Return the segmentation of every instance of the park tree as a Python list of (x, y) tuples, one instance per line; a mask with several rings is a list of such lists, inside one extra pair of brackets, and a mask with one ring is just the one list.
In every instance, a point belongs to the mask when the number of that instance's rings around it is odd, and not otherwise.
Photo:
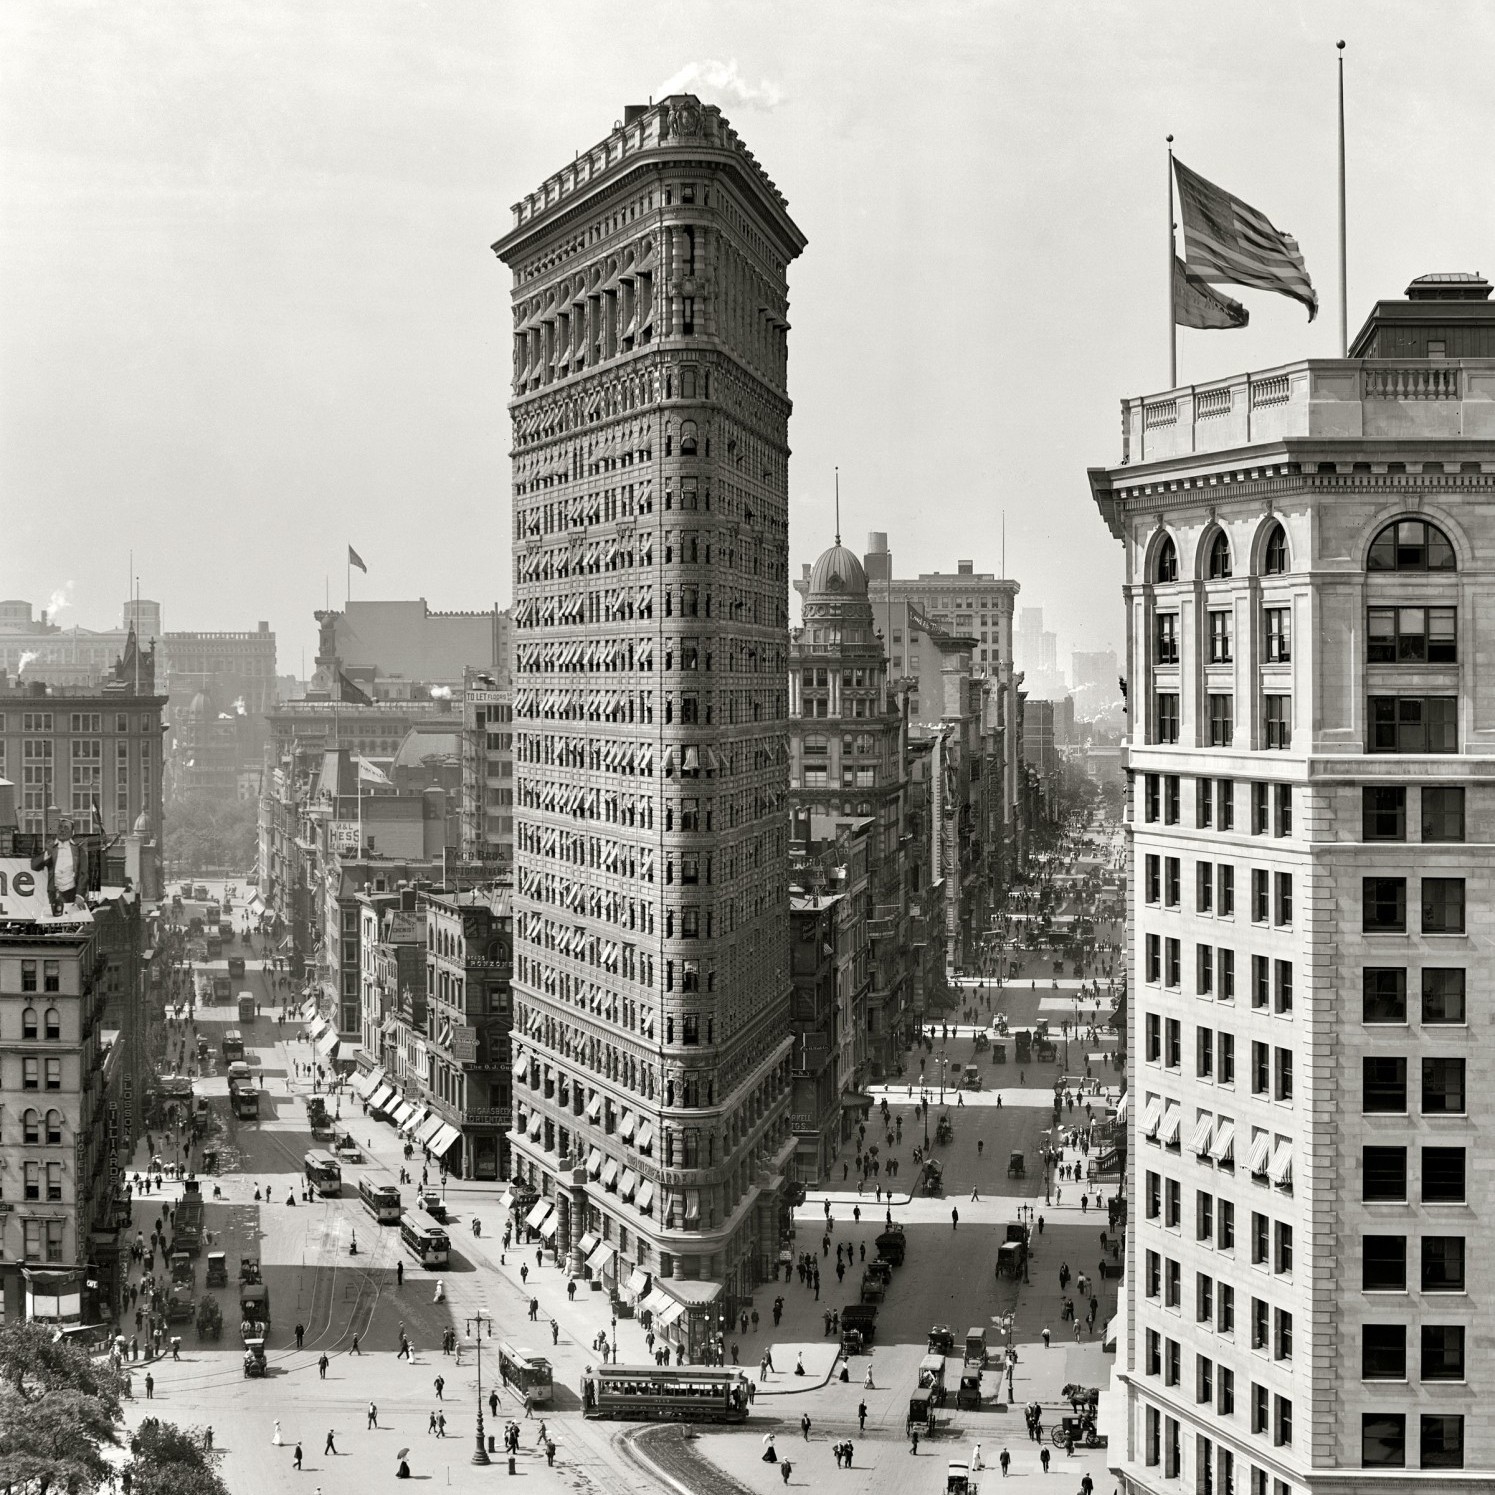
[(130, 1442), (132, 1495), (228, 1495), (227, 1488), (216, 1471), (221, 1454), (210, 1449), (207, 1430), (182, 1428), (155, 1418), (146, 1418)]

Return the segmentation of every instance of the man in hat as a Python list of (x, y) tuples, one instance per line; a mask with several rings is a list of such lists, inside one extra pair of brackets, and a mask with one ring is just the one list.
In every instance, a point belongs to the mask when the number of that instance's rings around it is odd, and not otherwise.
[(73, 907), (80, 902), (85, 880), (84, 850), (73, 838), (73, 821), (64, 817), (59, 822), (56, 838), (47, 850), (31, 860), (32, 871), (46, 870), (48, 896), (53, 916), (60, 916), (66, 907)]

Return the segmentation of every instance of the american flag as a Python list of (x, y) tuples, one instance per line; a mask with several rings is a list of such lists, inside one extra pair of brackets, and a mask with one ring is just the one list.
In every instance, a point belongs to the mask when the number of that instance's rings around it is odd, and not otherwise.
[(1186, 242), (1185, 266), (1188, 276), (1204, 281), (1242, 285), (1288, 295), (1308, 307), (1310, 320), (1316, 316), (1318, 301), (1296, 239), (1276, 229), (1263, 214), (1185, 167), (1175, 157), (1174, 164), (1179, 194), (1180, 215)]

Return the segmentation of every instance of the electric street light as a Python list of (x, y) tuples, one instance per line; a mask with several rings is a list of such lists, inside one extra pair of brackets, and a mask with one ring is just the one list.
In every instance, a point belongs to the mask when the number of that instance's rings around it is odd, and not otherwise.
[(466, 1322), (466, 1334), (475, 1341), (477, 1352), (477, 1402), (476, 1445), (471, 1460), (471, 1464), (486, 1466), (491, 1463), (485, 1444), (481, 1363), (482, 1329), (485, 1318), (488, 1324), (488, 1336), (492, 1338), (492, 1316), (480, 1308)]

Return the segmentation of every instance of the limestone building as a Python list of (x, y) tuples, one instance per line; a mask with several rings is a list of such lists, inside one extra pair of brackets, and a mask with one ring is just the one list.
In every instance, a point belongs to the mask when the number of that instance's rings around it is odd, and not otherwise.
[(787, 267), (805, 245), (783, 198), (719, 110), (683, 94), (625, 112), (622, 123), (515, 205), (513, 229), (493, 247), (513, 273), (514, 770), (515, 872), (514, 908), (515, 1182), (538, 1195), (536, 1225), (564, 1256), (631, 1296), (667, 1285), (660, 1321), (695, 1352), (720, 1313), (765, 1277), (778, 1248), (785, 1169), (795, 1149), (788, 1123), (787, 662)]
[(1416, 280), (1404, 300), (1378, 304), (1347, 358), (1300, 362), (1124, 401), (1122, 462), (1090, 473), (1095, 500), (1124, 552), (1132, 783), (1128, 1043), (1131, 1062), (1126, 1303), (1117, 1370), (1126, 1395), (1125, 1435), (1110, 1445), (1126, 1491), (1215, 1490), (1264, 1495), (1490, 1489), (1495, 1478), (1495, 1427), (1479, 1410), (1495, 1385), (1495, 1357), (1482, 1313), (1495, 1271), (1478, 1252), (1495, 1215), (1486, 1139), (1495, 1121), (1488, 1046), (1495, 893), (1488, 846), (1495, 837), (1495, 699), (1479, 672), (1495, 645), (1485, 578), (1495, 546), (1495, 308), (1473, 276)]

